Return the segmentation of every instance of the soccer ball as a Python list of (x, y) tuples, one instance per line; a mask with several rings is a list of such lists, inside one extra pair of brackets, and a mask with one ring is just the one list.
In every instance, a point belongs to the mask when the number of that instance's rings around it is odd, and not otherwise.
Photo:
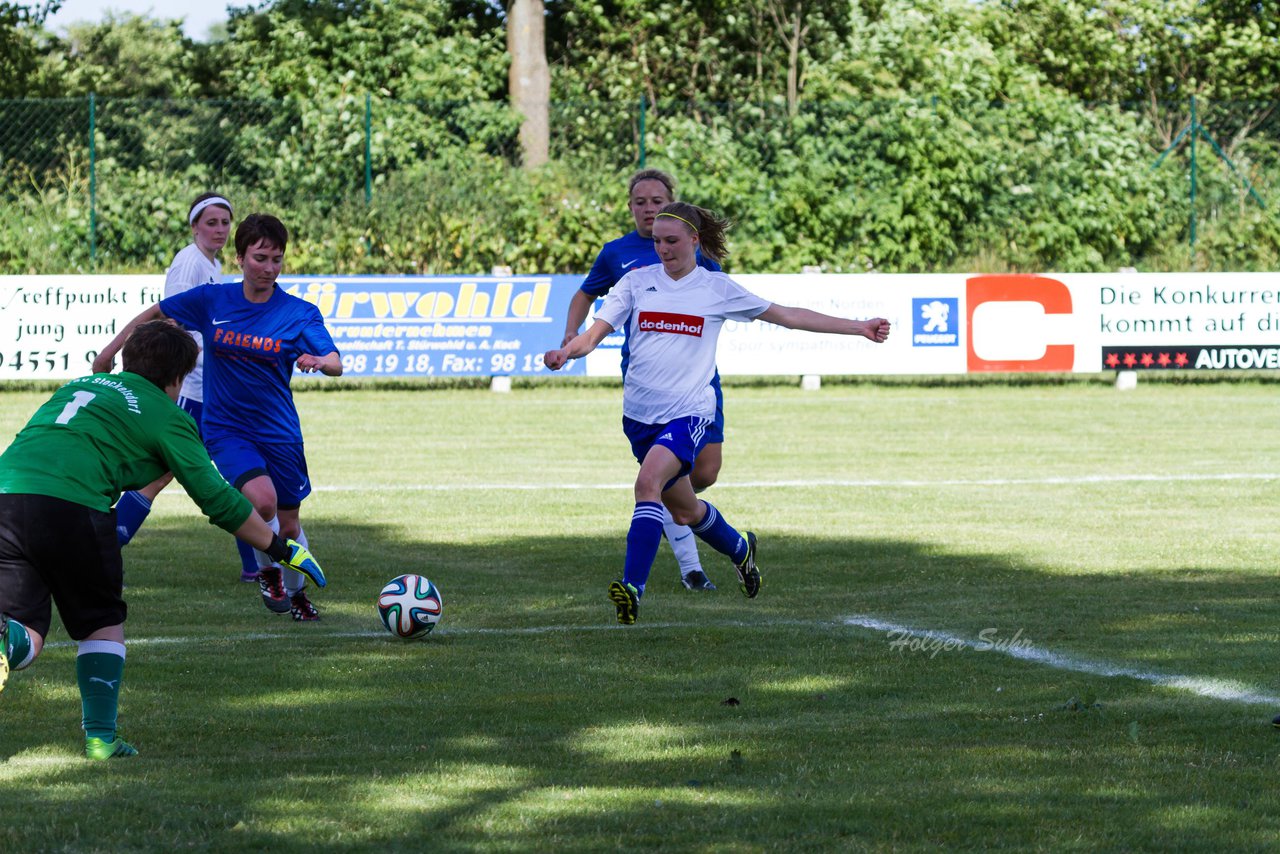
[(388, 631), (400, 638), (409, 639), (424, 637), (434, 629), (442, 614), (442, 599), (436, 586), (426, 577), (413, 574), (407, 574), (395, 578), (384, 587), (378, 597), (377, 606), (380, 619)]

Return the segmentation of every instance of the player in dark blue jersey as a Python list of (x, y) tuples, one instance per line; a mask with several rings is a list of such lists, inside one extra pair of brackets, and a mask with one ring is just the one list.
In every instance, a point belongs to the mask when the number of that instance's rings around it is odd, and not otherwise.
[[(675, 181), (669, 174), (657, 169), (645, 169), (633, 174), (628, 185), (628, 206), (636, 226), (634, 230), (620, 238), (606, 243), (599, 253), (589, 273), (570, 302), (562, 347), (576, 336), (596, 300), (605, 296), (625, 274), (635, 269), (661, 263), (653, 244), (652, 228), (654, 219), (660, 210), (675, 199)], [(676, 524), (664, 507), (663, 531), (678, 560), (684, 586), (691, 590), (712, 590), (716, 589), (701, 567), (696, 542), (689, 527)], [(714, 424), (708, 428), (708, 442), (697, 458), (690, 480), (698, 491), (715, 483), (722, 463), (722, 447), (724, 436), (723, 398), (718, 370), (711, 381), (716, 395), (716, 412)], [(713, 271), (720, 271), (719, 263), (698, 253), (697, 260), (699, 265)], [(624, 338), (621, 369), (625, 376), (630, 357), (629, 342)]]
[[(116, 352), (136, 324), (166, 316), (188, 329), (201, 333), (205, 344), (203, 431), (206, 447), (222, 475), (247, 497), (265, 521), (284, 536), (306, 544), (299, 517), (301, 503), (311, 491), (299, 419), (289, 385), (294, 369), (337, 376), (343, 373), (340, 356), (316, 306), (282, 291), (275, 285), (283, 265), (288, 233), (281, 221), (271, 215), (253, 214), (240, 223), (235, 236), (237, 259), (245, 275), (242, 282), (198, 287), (165, 299), (138, 316), (102, 351), (93, 365), (110, 367)], [(318, 614), (305, 592), (305, 576), (277, 566), (260, 554), (260, 588), (267, 608), (302, 621), (318, 620)]]

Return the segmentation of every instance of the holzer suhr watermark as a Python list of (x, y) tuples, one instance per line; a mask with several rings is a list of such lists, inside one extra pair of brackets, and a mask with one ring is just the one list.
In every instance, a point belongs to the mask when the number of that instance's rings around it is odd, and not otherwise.
[(978, 652), (996, 651), (1005, 652), (1030, 649), (1034, 647), (1034, 642), (1023, 635), (1023, 631), (1020, 627), (1012, 636), (1002, 637), (999, 628), (992, 627), (980, 630), (976, 642), (957, 637), (929, 632), (918, 633), (908, 629), (891, 629), (886, 634), (890, 648), (899, 652), (927, 653), (930, 659), (935, 658), (938, 653), (969, 649)]

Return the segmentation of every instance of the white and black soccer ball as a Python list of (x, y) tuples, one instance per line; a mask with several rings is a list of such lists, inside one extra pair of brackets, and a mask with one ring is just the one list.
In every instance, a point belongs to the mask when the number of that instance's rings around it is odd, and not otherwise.
[(414, 574), (406, 574), (393, 579), (382, 589), (377, 601), (378, 614), (385, 628), (395, 636), (405, 639), (421, 638), (432, 632), (442, 615), (442, 599), (436, 586), (426, 577)]

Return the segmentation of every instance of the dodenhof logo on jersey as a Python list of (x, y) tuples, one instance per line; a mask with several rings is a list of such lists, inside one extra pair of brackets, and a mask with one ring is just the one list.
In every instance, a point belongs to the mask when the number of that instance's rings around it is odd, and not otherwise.
[(695, 337), (701, 337), (703, 333), (704, 317), (662, 312), (642, 311), (638, 317), (638, 331), (643, 332), (652, 332), (687, 335)]

